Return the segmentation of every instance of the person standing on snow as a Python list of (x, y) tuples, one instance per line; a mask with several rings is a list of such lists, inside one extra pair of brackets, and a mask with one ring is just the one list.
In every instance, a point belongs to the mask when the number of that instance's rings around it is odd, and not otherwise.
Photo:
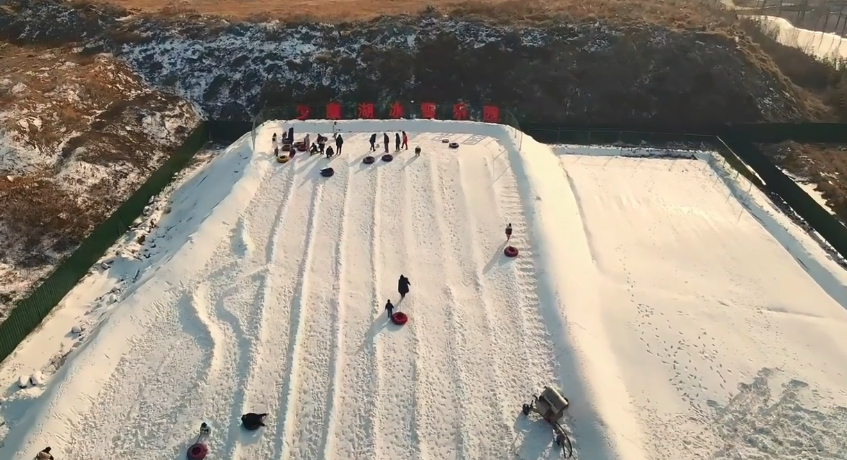
[(325, 150), (325, 145), (327, 138), (324, 137), (320, 134), (318, 134), (317, 139), (316, 139), (318, 144), (319, 152), (323, 155)]
[(389, 153), (389, 147), (390, 139), (387, 133), (384, 133), (383, 139), (385, 154)]
[(342, 153), (342, 148), (344, 141), (340, 133), (338, 134), (337, 134), (335, 138), (336, 148), (336, 154), (339, 155)]
[(395, 308), (394, 306), (389, 299), (386, 304), (385, 307), (386, 312), (387, 310), (387, 315), (389, 320), (392, 318), (393, 312)]
[(395, 133), (395, 150), (398, 151), (400, 150), (401, 142), (401, 138), (399, 133)]
[(410, 280), (401, 274), (398, 283), (398, 291), (401, 296), (401, 300), (405, 298), (405, 295), (409, 293), (409, 286), (411, 285)]
[(374, 152), (376, 151), (375, 147), (376, 139), (377, 136), (376, 133), (373, 133), (370, 138), (370, 151)]
[(507, 242), (509, 241), (512, 234), (512, 227), (510, 222), (506, 227), (505, 232), (507, 238)]
[(306, 134), (304, 138), (303, 144), (307, 149), (311, 146), (310, 139), (310, 135), (308, 134)]
[(405, 131), (402, 131), (402, 147), (406, 150), (408, 150), (408, 137)]

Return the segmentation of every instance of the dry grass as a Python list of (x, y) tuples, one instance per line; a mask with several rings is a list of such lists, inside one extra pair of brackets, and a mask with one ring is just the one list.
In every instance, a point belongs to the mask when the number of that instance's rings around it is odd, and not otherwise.
[(717, 0), (596, 0), (589, 2), (581, 0), (532, 0), (528, 1), (510, 0), (459, 1), (455, 0), (430, 0), (426, 2), (411, 0), (306, 0), (245, 1), (235, 0), (107, 0), (106, 2), (134, 11), (170, 15), (193, 13), (207, 14), (241, 20), (266, 21), (275, 19), (298, 22), (317, 20), (329, 22), (341, 22), (357, 20), (370, 20), (378, 17), (418, 13), (430, 8), (466, 15), (480, 15), (493, 18), (539, 22), (549, 21), (552, 17), (569, 17), (575, 20), (590, 20), (603, 19), (624, 22), (644, 22), (659, 23), (675, 27), (704, 27), (725, 21), (730, 15), (720, 10)]

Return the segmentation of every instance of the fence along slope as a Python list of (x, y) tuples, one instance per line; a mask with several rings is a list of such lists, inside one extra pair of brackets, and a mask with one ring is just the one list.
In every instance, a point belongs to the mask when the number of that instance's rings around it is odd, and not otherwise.
[(180, 147), (176, 149), (160, 168), (156, 170), (140, 188), (135, 192), (109, 217), (94, 229), (91, 233), (70, 256), (63, 260), (51, 274), (26, 298), (18, 302), (8, 318), (0, 326), (0, 363), (10, 356), (21, 342), (40, 325), (41, 321), (49, 315), (52, 310), (85, 275), (88, 271), (122, 235), (124, 235), (133, 221), (140, 216), (151, 197), (161, 192), (177, 172), (181, 171), (198, 150), (205, 144), (208, 138), (208, 128), (206, 122), (201, 122)]

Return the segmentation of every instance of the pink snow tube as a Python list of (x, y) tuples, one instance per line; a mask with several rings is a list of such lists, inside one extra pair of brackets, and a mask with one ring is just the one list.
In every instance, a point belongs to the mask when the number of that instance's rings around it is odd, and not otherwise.
[(394, 324), (402, 326), (403, 325), (407, 323), (408, 319), (407, 315), (405, 313), (401, 312), (395, 312), (394, 314), (393, 312), (391, 319)]
[(504, 251), (504, 255), (511, 258), (517, 257), (519, 253), (518, 249), (512, 246), (507, 246)]
[(200, 443), (196, 443), (189, 447), (187, 454), (187, 458), (190, 460), (204, 460), (208, 453), (208, 447), (204, 444)]

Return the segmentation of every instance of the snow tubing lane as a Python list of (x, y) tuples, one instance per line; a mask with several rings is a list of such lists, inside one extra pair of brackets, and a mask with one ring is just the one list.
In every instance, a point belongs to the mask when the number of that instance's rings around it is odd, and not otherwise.
[(375, 162), (375, 158), (372, 156), (367, 156), (363, 159), (363, 163), (368, 164), (372, 164)]
[(451, 142), (449, 145), (449, 148), (453, 149), (457, 149), (459, 148), (459, 144), (455, 142)]
[(391, 319), (394, 324), (402, 326), (403, 325), (407, 323), (408, 319), (407, 315), (405, 313), (401, 312), (395, 312), (397, 313), (393, 313)]
[(320, 174), (324, 177), (332, 177), (334, 174), (334, 169), (332, 168), (328, 168), (321, 170)]
[(504, 251), (505, 256), (512, 258), (517, 257), (519, 253), (518, 249), (512, 246), (507, 246)]
[(190, 447), (187, 452), (187, 458), (190, 460), (204, 460), (208, 453), (208, 447), (204, 444), (200, 443), (196, 443)]
[(382, 156), (382, 160), (386, 162), (389, 162), (393, 160), (393, 156), (389, 154), (386, 154)]

